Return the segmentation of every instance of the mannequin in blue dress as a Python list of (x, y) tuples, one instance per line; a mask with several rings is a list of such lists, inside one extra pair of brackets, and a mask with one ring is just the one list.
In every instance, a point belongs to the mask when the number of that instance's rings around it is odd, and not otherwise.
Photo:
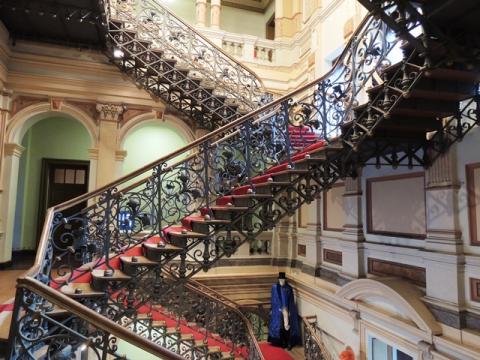
[(301, 342), (299, 324), (298, 313), (294, 299), (293, 288), (286, 282), (285, 272), (279, 272), (278, 282), (272, 286), (271, 295), (271, 317), (269, 327), (268, 341), (273, 345), (290, 349)]

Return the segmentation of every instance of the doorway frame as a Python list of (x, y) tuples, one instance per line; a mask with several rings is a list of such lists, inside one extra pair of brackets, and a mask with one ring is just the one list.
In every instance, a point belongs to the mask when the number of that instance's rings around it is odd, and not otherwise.
[(36, 245), (38, 249), (38, 240), (43, 229), (44, 223), (44, 219), (47, 209), (48, 209), (47, 204), (49, 189), (49, 172), (51, 165), (72, 165), (76, 166), (81, 165), (86, 165), (86, 171), (85, 178), (87, 182), (86, 184), (86, 193), (88, 193), (90, 188), (90, 173), (91, 161), (89, 160), (61, 159), (47, 158), (42, 158), (40, 177), (39, 198), (37, 216), (37, 233), (36, 231), (37, 244)]

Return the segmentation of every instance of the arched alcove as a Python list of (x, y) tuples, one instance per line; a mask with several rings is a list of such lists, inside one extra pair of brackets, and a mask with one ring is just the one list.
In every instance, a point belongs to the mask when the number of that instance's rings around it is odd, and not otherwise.
[(120, 131), (120, 148), (126, 151), (126, 156), (123, 163), (122, 170), (122, 174), (126, 174), (135, 170), (190, 143), (194, 138), (193, 133), (182, 121), (175, 118), (166, 118), (165, 121), (151, 118), (151, 116), (144, 115), (135, 119), (127, 126)]
[(422, 301), (422, 293), (414, 286), (398, 278), (379, 278), (377, 279), (359, 279), (350, 282), (337, 291), (336, 296), (344, 300), (353, 302), (358, 305), (362, 304), (375, 310), (375, 308), (383, 312), (394, 314), (394, 313), (406, 323), (414, 326), (429, 337), (433, 335), (438, 335), (442, 333), (440, 325), (435, 319), (433, 315)]
[[(52, 161), (70, 163), (78, 163), (83, 162), (87, 168), (82, 184), (82, 188), (88, 189), (88, 150), (91, 146), (92, 140), (87, 129), (78, 120), (63, 114), (53, 114), (57, 116), (45, 117), (38, 121), (32, 122), (28, 129), (24, 129), (21, 144), (25, 149), (21, 157), (18, 172), (18, 179), (15, 212), (15, 221), (13, 235), (13, 250), (36, 250), (37, 239), (43, 222), (43, 214), (46, 206), (41, 206), (46, 200), (45, 188), (52, 185), (46, 183), (46, 176), (44, 167), (46, 161)], [(65, 201), (69, 195), (65, 194)]]

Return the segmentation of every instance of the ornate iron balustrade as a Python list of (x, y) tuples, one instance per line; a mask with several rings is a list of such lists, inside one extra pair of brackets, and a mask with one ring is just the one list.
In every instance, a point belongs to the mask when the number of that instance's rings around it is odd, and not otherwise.
[[(353, 117), (352, 108), (358, 104), (356, 98), (371, 82), (372, 74), (389, 64), (387, 55), (398, 42), (381, 22), (371, 17), (367, 17), (337, 61), (336, 66), (325, 76), (223, 127), (107, 186), (51, 209), (46, 219), (42, 240), (38, 278), (47, 284), (50, 280), (60, 285), (70, 282), (83, 271), (78, 267), (87, 263), (90, 267), (85, 272), (102, 265), (110, 268), (110, 262), (120, 253), (153, 235), (161, 234), (162, 229), (178, 223), (186, 216), (202, 209), (208, 209), (217, 197), (229, 194), (234, 186), (251, 185), (253, 177), (286, 160), (293, 169), (292, 157), (313, 142), (323, 139), (328, 144), (338, 143), (342, 124), (354, 123), (343, 142), (352, 148), (358, 145), (360, 137), (349, 135), (357, 129), (367, 135), (366, 120), (372, 128), (382, 117), (378, 116), (373, 119), (367, 116)], [(62, 211), (86, 200), (94, 203), (73, 216), (63, 217)], [(392, 83), (400, 80), (409, 74), (399, 70), (392, 78)], [(346, 169), (334, 168), (332, 174), (345, 175)], [(419, 76), (417, 72), (412, 79), (404, 79), (406, 86)], [(148, 175), (143, 180), (131, 183), (141, 175)], [(262, 230), (254, 224), (257, 233)], [(257, 219), (259, 214), (251, 214)]]
[[(221, 49), (189, 25), (176, 16), (156, 0), (109, 0), (109, 9), (112, 38), (116, 40), (119, 28), (112, 25), (112, 21), (121, 20), (124, 24), (124, 29), (136, 32), (138, 42), (146, 41), (150, 43), (152, 48), (161, 50), (165, 56), (186, 62), (187, 67), (201, 75), (203, 79), (212, 83), (217, 91), (236, 100), (247, 110), (252, 110), (260, 104), (265, 93), (263, 84), (256, 74)], [(154, 65), (154, 61), (148, 65)]]
[[(303, 203), (312, 201), (322, 191), (330, 187), (339, 177), (352, 174), (356, 165), (346, 163), (345, 155), (354, 152), (363, 140), (398, 102), (400, 97), (387, 91), (401, 83), (403, 91), (408, 91), (422, 73), (411, 66), (400, 66), (387, 81), (382, 96), (375, 97), (372, 103), (380, 116), (371, 116), (373, 111), (366, 111), (354, 116), (353, 110), (358, 104), (358, 98), (373, 82), (373, 74), (383, 71), (390, 63), (388, 56), (391, 51), (399, 46), (399, 41), (382, 22), (369, 16), (361, 24), (330, 72), (321, 78), (226, 125), (219, 129), (111, 184), (48, 210), (35, 265), (29, 272), (38, 281), (67, 292), (69, 285), (99, 269), (108, 277), (115, 273), (115, 265), (120, 255), (155, 235), (163, 236), (166, 228), (183, 220), (185, 216), (201, 211), (209, 220), (217, 198), (230, 195), (232, 190), (240, 186), (249, 186), (248, 194), (258, 192), (258, 201), (249, 204), (227, 223), (209, 227), (208, 233), (198, 237), (187, 236), (175, 243), (181, 250), (161, 255), (155, 268), (146, 266), (124, 281), (112, 281), (104, 288), (101, 299), (82, 299), (83, 304), (88, 307), (98, 309), (103, 315), (120, 323), (135, 317), (141, 307), (155, 302), (165, 281), (162, 274), (168, 273), (177, 285), (201, 270), (207, 270), (220, 258), (231, 255), (242, 243), (253, 240), (264, 230), (273, 228), (283, 216), (292, 215)], [(287, 164), (286, 169), (295, 169), (295, 155), (318, 141), (324, 141), (327, 147), (325, 157), (312, 163), (308, 157), (309, 168), (293, 178), (287, 177), (288, 181), (267, 183), (274, 195), (262, 197), (259, 185), (255, 185), (255, 177), (271, 167), (283, 163)], [(92, 204), (73, 216), (63, 216), (62, 211), (85, 201)], [(349, 130), (343, 131), (344, 125), (350, 125)], [(137, 177), (144, 175), (143, 179), (133, 182)], [(410, 57), (402, 61), (407, 64)], [(416, 159), (412, 154), (408, 160)]]
[(334, 360), (333, 356), (329, 353), (323, 342), (321, 330), (317, 327), (316, 322), (316, 316), (312, 317), (308, 317), (304, 318), (302, 322), (303, 326), (304, 347), (305, 359), (310, 360)]
[(61, 294), (47, 286), (29, 277), (18, 279), (15, 305), (10, 332), (10, 345), (8, 353), (8, 359), (34, 360), (42, 358), (49, 359), (65, 359), (69, 358), (84, 359), (128, 359), (125, 355), (118, 352), (119, 339), (140, 348), (162, 359), (180, 360), (182, 357), (164, 348), (153, 343), (107, 319), (94, 311)]
[(271, 307), (271, 303), (258, 303), (247, 305), (243, 304), (239, 306), (241, 310), (244, 314), (246, 318), (250, 321), (254, 330), (256, 338), (260, 341), (267, 341), (268, 335), (268, 329), (270, 317)]

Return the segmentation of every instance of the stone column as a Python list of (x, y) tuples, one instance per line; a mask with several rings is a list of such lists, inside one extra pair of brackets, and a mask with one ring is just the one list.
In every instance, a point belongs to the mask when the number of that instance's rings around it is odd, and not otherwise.
[(98, 162), (97, 166), (96, 183), (97, 187), (102, 186), (114, 180), (117, 173), (116, 155), (118, 134), (118, 123), (120, 115), (123, 113), (123, 107), (119, 105), (109, 104), (97, 104), (97, 110), (99, 113), (98, 119), (99, 123)]
[(207, 0), (196, 0), (196, 25), (199, 26), (205, 27), (206, 25), (206, 10)]
[(15, 218), (16, 200), (17, 194), (18, 178), (20, 159), (25, 148), (19, 144), (11, 143), (4, 144), (4, 165), (3, 186), (4, 192), (2, 192), (0, 234), (0, 263), (4, 263), (11, 260), (13, 237)]
[(276, 261), (275, 265), (282, 267), (291, 265), (292, 261), (296, 256), (297, 238), (297, 233), (296, 229), (297, 227), (296, 220), (294, 216), (290, 217), (286, 216), (278, 223), (274, 230), (274, 240), (272, 246), (272, 254)]
[(346, 178), (345, 183), (345, 190), (343, 203), (346, 217), (341, 238), (343, 239), (342, 245), (343, 259), (342, 272), (351, 277), (359, 278), (365, 274), (364, 263), (364, 248), (363, 243), (365, 239), (363, 231), (362, 202), (361, 175), (356, 178)]
[(220, 24), (221, 4), (221, 0), (211, 0), (211, 13), (210, 24), (211, 28), (215, 29), (219, 29), (220, 28)]
[(447, 153), (438, 158), (426, 172), (426, 234), (424, 258), (426, 273), (426, 292), (428, 301), (435, 305), (451, 308), (458, 307), (458, 320), (461, 316), (460, 311), (465, 301), (464, 268), (465, 261), (463, 253), (462, 236), (460, 229), (458, 215), (458, 197), (459, 185), (457, 177), (456, 156), (456, 147), (451, 147)]

